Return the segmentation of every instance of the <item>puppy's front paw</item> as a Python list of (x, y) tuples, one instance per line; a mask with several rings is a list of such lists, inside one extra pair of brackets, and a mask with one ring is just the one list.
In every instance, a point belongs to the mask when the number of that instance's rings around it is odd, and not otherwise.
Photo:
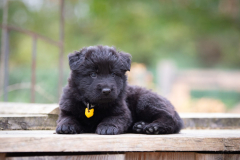
[(143, 132), (143, 128), (145, 128), (145, 127), (148, 123), (141, 121), (140, 122), (136, 122), (133, 126), (132, 130), (137, 133), (145, 133)]
[(112, 125), (99, 125), (96, 130), (96, 133), (102, 135), (112, 135), (121, 134), (120, 130), (116, 127)]
[(61, 124), (63, 125), (58, 125), (56, 129), (56, 133), (61, 134), (76, 134), (81, 133), (83, 132), (80, 127), (81, 126), (78, 126), (74, 124)]
[(146, 134), (169, 134), (173, 132), (171, 127), (163, 126), (161, 124), (155, 123), (151, 123), (147, 125), (146, 125), (143, 130)]

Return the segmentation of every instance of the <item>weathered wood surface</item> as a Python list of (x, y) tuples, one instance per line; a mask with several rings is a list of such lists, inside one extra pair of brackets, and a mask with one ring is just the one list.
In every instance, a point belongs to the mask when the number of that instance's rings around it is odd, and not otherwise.
[(29, 114), (33, 115), (34, 114), (42, 114), (46, 115), (47, 114), (55, 114), (55, 115), (59, 113), (59, 105), (57, 104), (45, 104), (27, 103), (18, 103), (4, 102), (0, 102), (0, 114), (25, 114), (23, 115)]
[(240, 158), (240, 154), (224, 154), (218, 153), (212, 154), (206, 153), (186, 152), (128, 152), (124, 153), (119, 153), (121, 154), (113, 153), (107, 153), (95, 154), (87, 153), (90, 155), (86, 155), (86, 153), (83, 155), (80, 154), (76, 155), (76, 153), (72, 155), (58, 155), (55, 153), (56, 155), (50, 155), (48, 154), (44, 155), (40, 155), (28, 156), (28, 154), (25, 154), (21, 156), (17, 155), (18, 156), (10, 155), (12, 156), (3, 157), (0, 160), (66, 160), (64, 159), (73, 160), (96, 160), (94, 159), (101, 160), (239, 160)]
[(6, 157), (6, 160), (66, 160), (64, 159), (73, 160), (96, 160), (94, 159), (101, 160), (195, 160), (195, 153), (193, 152), (126, 152), (128, 153), (114, 154), (102, 154), (82, 155), (72, 155), (64, 156), (66, 155), (61, 156), (57, 155), (51, 156), (31, 156), (33, 157), (27, 156), (26, 155), (23, 157)]
[(105, 154), (101, 155), (76, 155), (60, 156), (39, 156), (23, 157), (6, 157), (6, 160), (125, 160), (125, 155), (123, 154)]
[[(15, 103), (8, 103), (0, 102), (0, 129), (3, 130), (49, 130), (49, 129), (54, 130), (56, 126), (56, 121), (59, 113), (59, 109), (57, 104), (37, 104)], [(182, 113), (180, 115), (184, 122), (185, 129), (240, 129), (240, 114), (232, 114), (210, 113)]]
[(7, 114), (1, 115), (0, 113), (0, 130), (54, 130), (56, 127), (56, 121), (58, 116), (56, 115), (12, 115), (14, 114), (8, 115)]
[(240, 129), (240, 114), (222, 113), (183, 113), (179, 116), (183, 119), (185, 128), (188, 129)]
[(240, 154), (222, 154), (224, 153), (220, 154), (221, 153), (210, 154), (204, 153), (206, 154), (202, 153), (197, 153), (196, 156), (196, 160), (240, 160)]
[(224, 154), (196, 154), (196, 160), (224, 160)]
[[(56, 127), (56, 123), (58, 116), (59, 115), (28, 115), (4, 114), (0, 114), (0, 130), (54, 130)], [(191, 116), (182, 116), (184, 123), (185, 129), (240, 129), (240, 115), (234, 115), (228, 114), (220, 116), (207, 115), (200, 117), (198, 115), (194, 114), (190, 117)]]
[(240, 130), (183, 130), (180, 134), (162, 135), (155, 135), (133, 134), (111, 135), (82, 134), (74, 135), (64, 135), (54, 134), (53, 135), (54, 131), (0, 131), (0, 152), (74, 152), (81, 151), (79, 152), (106, 151), (240, 151)]
[(125, 158), (127, 160), (195, 160), (195, 153), (193, 152), (127, 152)]
[(5, 158), (6, 154), (4, 153), (0, 153), (0, 160), (5, 160)]

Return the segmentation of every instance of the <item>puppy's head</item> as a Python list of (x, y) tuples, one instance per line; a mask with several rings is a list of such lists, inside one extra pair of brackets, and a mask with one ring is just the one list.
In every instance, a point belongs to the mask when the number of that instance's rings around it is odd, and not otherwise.
[(122, 52), (116, 51), (115, 47), (101, 46), (91, 46), (82, 49), (78, 52), (73, 53), (69, 55), (69, 63), (71, 71), (72, 71), (71, 76), (71, 81), (77, 89), (79, 93), (83, 96), (85, 101), (92, 104), (107, 103), (111, 102), (115, 100), (124, 93), (126, 82), (126, 77), (125, 72), (130, 70), (131, 62), (131, 58), (130, 54)]

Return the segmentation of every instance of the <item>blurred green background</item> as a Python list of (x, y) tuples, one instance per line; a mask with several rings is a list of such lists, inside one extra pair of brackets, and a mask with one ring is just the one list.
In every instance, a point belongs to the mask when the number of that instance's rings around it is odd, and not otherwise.
[[(145, 64), (153, 76), (153, 83), (157, 84), (157, 75), (156, 70), (158, 62), (164, 59), (171, 59), (175, 64), (179, 70), (184, 69), (208, 69), (231, 70), (238, 71), (240, 68), (240, 0), (183, 0), (179, 1), (153, 0), (123, 0), (119, 1), (103, 0), (69, 0), (65, 2), (64, 10), (65, 22), (64, 65), (64, 84), (66, 84), (69, 71), (67, 59), (67, 54), (85, 46), (100, 45), (105, 45), (114, 46), (118, 49), (132, 54), (132, 61)], [(40, 34), (55, 40), (59, 40), (59, 0), (9, 0), (8, 24), (36, 32)], [(58, 102), (57, 92), (58, 72), (58, 65), (59, 49), (38, 39), (37, 46), (37, 84), (43, 92), (36, 92), (36, 103), (49, 103)], [(20, 83), (29, 83), (31, 80), (31, 61), (32, 39), (28, 36), (11, 30), (10, 38), (9, 85)], [(240, 94), (236, 92), (216, 90), (214, 91), (191, 91), (192, 98), (211, 97), (223, 100), (227, 107), (231, 108), (240, 103)], [(16, 102), (30, 102), (30, 89), (26, 88), (9, 92), (9, 101)], [(0, 21), (2, 22), (3, 5), (1, 2), (0, 11)], [(224, 100), (225, 96), (229, 96), (228, 100)]]

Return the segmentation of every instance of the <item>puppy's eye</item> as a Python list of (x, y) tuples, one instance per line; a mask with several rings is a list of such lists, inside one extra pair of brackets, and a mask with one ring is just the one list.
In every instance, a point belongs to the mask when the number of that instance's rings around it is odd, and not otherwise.
[(115, 77), (116, 74), (114, 72), (110, 74), (112, 75), (110, 76)]
[(93, 72), (89, 75), (93, 78), (96, 78), (97, 77), (97, 73), (95, 72)]

